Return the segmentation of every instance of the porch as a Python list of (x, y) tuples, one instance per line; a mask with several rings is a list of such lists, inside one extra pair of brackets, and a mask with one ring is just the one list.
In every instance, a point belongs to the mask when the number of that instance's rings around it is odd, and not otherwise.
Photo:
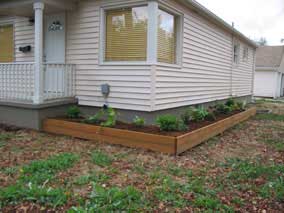
[[(48, 0), (21, 0), (7, 1), (5, 0), (0, 2), (0, 16), (16, 16), (25, 17), (29, 19), (34, 31), (30, 32), (34, 33), (33, 43), (24, 43), (21, 47), (21, 51), (15, 44), (13, 40), (13, 53), (12, 57), (6, 57), (7, 61), (0, 61), (0, 103), (14, 103), (38, 105), (49, 103), (62, 101), (75, 98), (75, 87), (76, 65), (66, 63), (65, 58), (65, 12), (75, 8), (75, 1), (59, 0), (60, 1)], [(16, 53), (20, 51), (24, 54), (32, 54), (32, 60), (26, 61), (16, 59)], [(55, 14), (62, 14), (61, 16), (53, 15)], [(54, 19), (47, 18), (48, 16)]]
[[(57, 101), (63, 99), (75, 97), (75, 65), (69, 64), (49, 64), (43, 63), (40, 71), (44, 80), (40, 81), (43, 86), (40, 94), (38, 92), (39, 87), (36, 87), (36, 75), (35, 63), (0, 63), (0, 102), (36, 103), (39, 104), (47, 102)], [(40, 95), (40, 101), (37, 95)]]

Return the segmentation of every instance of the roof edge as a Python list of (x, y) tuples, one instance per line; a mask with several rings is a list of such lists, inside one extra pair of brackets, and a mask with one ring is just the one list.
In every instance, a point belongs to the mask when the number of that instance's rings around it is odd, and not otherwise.
[(194, 0), (186, 0), (185, 3), (189, 4), (197, 10), (201, 12), (206, 16), (209, 18), (210, 18), (222, 25), (225, 28), (231, 32), (237, 35), (255, 48), (259, 47), (258, 46), (257, 44), (242, 33), (232, 26), (230, 25), (221, 18), (202, 5), (196, 1)]

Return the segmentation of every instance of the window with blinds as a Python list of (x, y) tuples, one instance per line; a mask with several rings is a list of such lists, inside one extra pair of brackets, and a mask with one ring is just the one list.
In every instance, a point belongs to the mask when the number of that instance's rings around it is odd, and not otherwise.
[(164, 11), (159, 9), (158, 16), (158, 62), (162, 62), (166, 63), (175, 64), (176, 62), (176, 20), (175, 16)]
[(105, 61), (146, 61), (147, 57), (147, 28), (148, 18), (147, 7), (134, 7), (132, 8), (128, 8), (113, 10), (106, 11), (106, 28)]
[(13, 30), (13, 25), (10, 25), (6, 26), (0, 26), (0, 63), (3, 62), (1, 63), (13, 62), (14, 58), (14, 49)]

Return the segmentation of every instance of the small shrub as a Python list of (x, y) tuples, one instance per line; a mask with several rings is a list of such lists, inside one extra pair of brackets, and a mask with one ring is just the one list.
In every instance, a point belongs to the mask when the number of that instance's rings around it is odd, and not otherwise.
[(227, 100), (225, 104), (226, 106), (231, 107), (235, 105), (235, 103), (234, 99), (231, 98)]
[(67, 111), (67, 117), (71, 119), (75, 119), (80, 117), (80, 112), (81, 114), (79, 107), (77, 106), (72, 106), (68, 108)]
[(134, 120), (133, 118), (133, 124), (137, 127), (143, 127), (145, 124), (145, 119), (138, 116), (135, 116)]
[[(117, 114), (114, 109), (109, 107), (110, 108), (104, 108), (102, 109), (94, 115), (89, 117), (90, 118), (85, 119), (84, 122), (90, 124), (99, 124), (104, 127), (112, 127), (116, 125)], [(101, 122), (101, 121), (105, 118), (105, 121)]]
[(223, 104), (219, 104), (217, 105), (216, 106), (216, 112), (220, 114), (228, 114), (232, 111), (231, 107), (228, 106)]
[(202, 107), (196, 108), (191, 107), (187, 109), (181, 116), (182, 119), (185, 124), (189, 124), (191, 122), (189, 121), (197, 122), (205, 120), (208, 114), (208, 111), (204, 108)]
[(104, 111), (106, 115), (107, 116), (106, 121), (102, 122), (100, 125), (104, 127), (112, 127), (116, 125), (117, 114), (115, 110), (114, 109), (109, 107), (110, 108), (108, 108), (105, 110)]
[(103, 167), (108, 166), (112, 164), (112, 159), (106, 154), (98, 150), (93, 152), (92, 152), (91, 156), (93, 163), (94, 163), (99, 166)]
[(214, 113), (215, 112), (208, 112), (207, 117), (206, 115), (206, 120), (211, 121), (216, 121), (217, 118), (216, 117)]
[(101, 120), (102, 115), (100, 114), (102, 113), (98, 113), (94, 115), (89, 117), (83, 121), (86, 123), (91, 124), (99, 124)]
[(245, 102), (237, 102), (236, 105), (239, 111), (240, 110), (245, 110), (246, 105)]
[(159, 116), (156, 120), (156, 122), (159, 127), (161, 131), (182, 131), (186, 129), (187, 127), (182, 120), (178, 119), (176, 116), (172, 115), (161, 115), (163, 116)]

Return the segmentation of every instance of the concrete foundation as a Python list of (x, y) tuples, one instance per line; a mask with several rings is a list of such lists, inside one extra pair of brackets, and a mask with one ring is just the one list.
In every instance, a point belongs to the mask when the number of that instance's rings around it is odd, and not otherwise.
[(22, 103), (0, 102), (0, 123), (3, 124), (11, 125), (24, 128), (39, 130), (42, 128), (42, 123), (43, 119), (50, 117), (55, 117), (65, 115), (68, 107), (77, 103), (77, 101), (73, 99), (66, 100), (62, 100), (55, 102), (47, 103), (39, 105), (34, 105), (32, 104)]
[[(51, 118), (66, 115), (67, 108), (77, 103), (77, 101), (73, 99), (67, 100), (37, 105), (22, 103), (16, 103), (0, 102), (0, 124), (5, 124), (25, 128), (38, 130), (42, 130), (42, 121), (46, 118)], [(143, 117), (146, 121), (147, 124), (155, 124), (156, 117), (165, 114), (173, 114), (178, 116), (182, 114), (188, 106), (182, 107), (163, 110), (152, 112), (145, 112), (141, 111), (129, 110), (116, 109), (118, 116), (118, 120), (126, 122), (132, 122), (134, 117), (137, 116)], [(80, 106), (81, 112), (86, 116), (94, 115), (102, 108), (96, 107)], [(221, 102), (225, 102), (227, 100), (216, 101), (197, 105), (206, 107), (214, 105)], [(249, 104), (252, 100), (252, 96), (247, 96), (243, 97), (237, 98), (235, 99), (241, 101), (245, 101)]]

